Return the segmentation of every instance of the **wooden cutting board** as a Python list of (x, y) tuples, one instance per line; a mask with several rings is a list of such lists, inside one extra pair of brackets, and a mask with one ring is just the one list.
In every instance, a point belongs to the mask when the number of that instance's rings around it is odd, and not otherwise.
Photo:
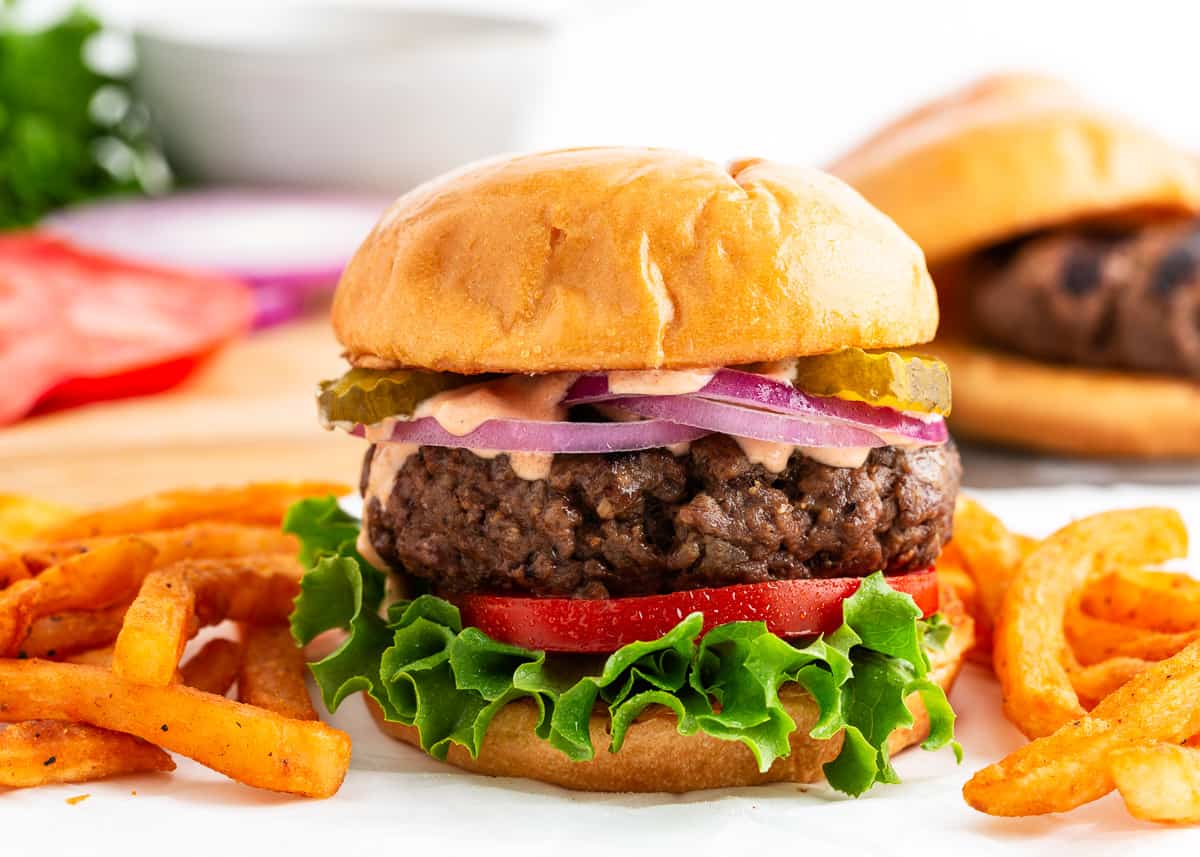
[(340, 374), (345, 368), (325, 315), (259, 333), (224, 350), (180, 388), (155, 396), (93, 405), (33, 418), (0, 430), (0, 493), (26, 493), (70, 504), (95, 505), (185, 485), (201, 486), (259, 480), (322, 478), (356, 484), (365, 443), (338, 432), (326, 432), (317, 423), (314, 396), (317, 381)]

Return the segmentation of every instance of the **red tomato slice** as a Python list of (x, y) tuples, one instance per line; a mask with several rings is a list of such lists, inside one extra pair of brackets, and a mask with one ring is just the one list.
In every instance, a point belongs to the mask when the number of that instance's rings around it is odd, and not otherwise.
[(253, 311), (252, 292), (244, 285), (231, 279), (129, 262), (78, 248), (58, 238), (29, 232), (0, 235), (0, 375), (14, 381), (0, 400), (0, 425), (16, 420), (41, 404), (42, 409), (160, 391), (183, 380), (204, 356), (249, 327)]
[[(842, 624), (842, 602), (856, 591), (861, 581), (858, 577), (767, 582), (683, 591), (662, 595), (606, 599), (538, 598), (483, 595), (468, 595), (455, 599), (465, 625), (477, 627), (494, 639), (527, 648), (552, 652), (609, 653), (631, 642), (658, 639), (691, 612), (704, 612), (704, 632), (727, 622), (745, 620), (764, 621), (770, 631), (782, 637), (810, 636), (835, 630)], [(886, 578), (892, 588), (912, 595), (924, 616), (937, 611), (939, 602), (936, 571), (931, 569)]]

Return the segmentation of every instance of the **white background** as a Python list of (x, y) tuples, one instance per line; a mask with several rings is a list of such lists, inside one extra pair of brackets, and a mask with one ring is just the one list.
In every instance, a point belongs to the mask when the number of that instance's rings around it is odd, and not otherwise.
[[(979, 74), (1004, 69), (1032, 69), (1064, 76), (1082, 86), (1096, 100), (1139, 119), (1180, 143), (1200, 150), (1200, 116), (1195, 89), (1200, 76), (1200, 5), (1192, 0), (1143, 0), (1128, 2), (1057, 0), (854, 2), (739, 0), (728, 2), (561, 0), (425, 0), (207, 0), (203, 15), (236, 17), (251, 4), (286, 9), (317, 5), (377, 5), (476, 10), (552, 21), (559, 33), (553, 60), (546, 68), (546, 105), (522, 141), (525, 148), (620, 143), (672, 146), (719, 158), (753, 154), (820, 166), (892, 114)], [(119, 21), (133, 22), (146, 15), (183, 15), (192, 0), (93, 0), (92, 5)], [(72, 0), (25, 0), (33, 10), (46, 14)]]
[[(525, 142), (531, 147), (611, 143), (664, 144), (718, 157), (753, 154), (820, 165), (894, 112), (979, 74), (1004, 69), (1033, 69), (1065, 76), (1083, 86), (1095, 99), (1146, 122), (1181, 143), (1200, 150), (1200, 111), (1197, 106), (1200, 5), (1190, 0), (1067, 2), (1060, 0), (845, 2), (742, 0), (727, 2), (560, 0), (463, 0), (459, 2), (384, 0), (214, 0), (203, 5), (214, 15), (233, 15), (250, 4), (280, 7), (365, 4), (475, 10), (534, 17), (554, 22), (560, 35), (554, 62), (547, 70), (549, 93), (544, 111)], [(186, 6), (177, 0), (95, 0), (94, 4), (124, 22)], [(35, 7), (51, 9), (69, 0), (31, 0)]]

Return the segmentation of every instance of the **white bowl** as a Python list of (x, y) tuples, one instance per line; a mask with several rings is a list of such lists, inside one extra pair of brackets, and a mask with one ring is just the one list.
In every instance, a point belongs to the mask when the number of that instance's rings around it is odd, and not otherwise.
[(400, 192), (432, 176), (481, 157), (525, 148), (549, 75), (550, 25), (535, 21), (354, 4), (336, 6), (246, 3), (220, 11), (209, 4), (173, 3), (138, 24), (134, 32), (139, 61), (135, 84), (161, 131), (168, 158), (184, 177), (210, 182), (280, 185)]

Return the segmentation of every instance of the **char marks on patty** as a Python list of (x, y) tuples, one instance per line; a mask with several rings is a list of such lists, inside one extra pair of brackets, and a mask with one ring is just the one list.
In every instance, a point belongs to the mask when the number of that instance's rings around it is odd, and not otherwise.
[(1151, 225), (1130, 233), (1102, 235), (1075, 230), (1046, 233), (982, 254), (969, 297), (971, 320), (976, 334), (989, 343), (1032, 358), (1048, 361), (1200, 378), (1200, 221)]
[(875, 449), (861, 468), (833, 468), (796, 454), (782, 473), (773, 474), (750, 462), (731, 438), (713, 434), (692, 444), (690, 452), (677, 457), (662, 449), (604, 455), (556, 455), (549, 479), (528, 481), (516, 477), (504, 455), (488, 460), (464, 450), (423, 446), (406, 461), (385, 504), (369, 500), (369, 532), (374, 549), (388, 562), (432, 583), (436, 593), (487, 592), (549, 596), (609, 597), (785, 579), (864, 576), (880, 569), (898, 573), (930, 566), (949, 537), (961, 469), (954, 444), (905, 450), (892, 447)]

